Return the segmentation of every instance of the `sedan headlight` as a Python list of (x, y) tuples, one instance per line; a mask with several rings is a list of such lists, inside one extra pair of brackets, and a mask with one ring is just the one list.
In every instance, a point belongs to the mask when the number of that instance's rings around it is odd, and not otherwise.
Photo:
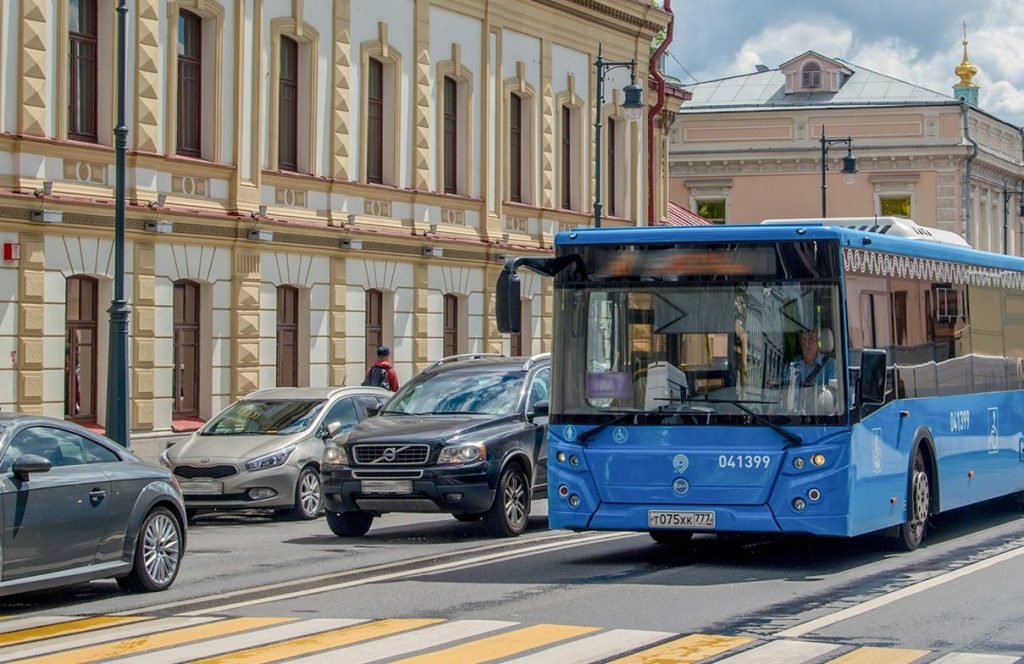
[(465, 464), (486, 460), (486, 447), (482, 444), (464, 444), (444, 447), (440, 452), (438, 460), (438, 464)]
[(322, 465), (326, 466), (331, 465), (349, 465), (347, 453), (344, 448), (330, 443), (324, 450), (322, 457)]
[(245, 466), (248, 471), (255, 471), (279, 466), (285, 463), (292, 452), (297, 448), (294, 444), (276, 451), (250, 460), (245, 463)]

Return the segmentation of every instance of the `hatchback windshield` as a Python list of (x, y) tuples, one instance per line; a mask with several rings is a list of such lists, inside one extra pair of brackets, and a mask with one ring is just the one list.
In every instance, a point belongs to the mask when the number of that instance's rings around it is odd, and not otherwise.
[(522, 372), (488, 371), (450, 371), (412, 382), (399, 392), (382, 413), (394, 415), (419, 415), (457, 413), (499, 415), (510, 415), (514, 413), (521, 392), (523, 377)]
[(231, 405), (212, 420), (203, 430), (201, 436), (229, 435), (282, 435), (300, 432), (310, 427), (325, 403), (323, 399), (306, 399), (304, 400), (242, 400)]

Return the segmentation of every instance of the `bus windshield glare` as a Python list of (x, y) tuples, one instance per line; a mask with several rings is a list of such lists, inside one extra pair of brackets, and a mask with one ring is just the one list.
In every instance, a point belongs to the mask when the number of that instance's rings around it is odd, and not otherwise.
[(556, 278), (556, 368), (561, 386), (553, 404), (554, 418), (564, 423), (595, 423), (633, 411), (655, 417), (635, 420), (639, 424), (683, 423), (688, 424), (743, 424), (755, 416), (779, 424), (843, 424), (847, 416), (844, 358), (839, 342), (842, 329), (839, 305), (838, 248), (834, 243), (809, 241), (751, 245), (575, 247), (587, 268), (585, 277), (577, 271)]

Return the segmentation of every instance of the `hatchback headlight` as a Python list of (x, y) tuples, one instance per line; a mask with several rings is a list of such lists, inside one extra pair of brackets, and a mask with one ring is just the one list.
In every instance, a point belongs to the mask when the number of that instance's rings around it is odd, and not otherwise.
[(444, 447), (440, 452), (438, 460), (438, 464), (465, 464), (486, 460), (486, 447), (482, 444), (464, 444)]
[(276, 451), (250, 460), (245, 463), (245, 466), (248, 471), (255, 471), (279, 466), (285, 463), (292, 452), (297, 448), (294, 444)]
[(347, 453), (344, 448), (330, 443), (324, 450), (322, 457), (322, 463), (324, 466), (333, 465), (349, 465)]

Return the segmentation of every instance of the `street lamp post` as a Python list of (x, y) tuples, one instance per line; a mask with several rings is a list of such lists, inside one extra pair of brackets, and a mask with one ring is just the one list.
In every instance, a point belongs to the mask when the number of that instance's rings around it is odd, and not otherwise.
[(125, 244), (125, 155), (127, 139), (127, 129), (125, 125), (126, 67), (126, 0), (119, 0), (117, 10), (117, 123), (114, 129), (115, 145), (115, 230), (114, 247), (115, 253), (113, 298), (109, 309), (109, 327), (106, 426), (106, 435), (124, 447), (129, 447), (129, 427), (127, 401), (128, 379), (128, 328), (129, 308), (124, 298)]
[[(1018, 195), (1021, 199), (1019, 213), (1021, 217), (1021, 223), (1024, 224), (1024, 186), (1020, 189), (1014, 190), (1008, 189), (1007, 183), (1004, 180), (1003, 193), (1003, 238), (1002, 242), (1004, 255), (1008, 253), (1008, 232), (1009, 210), (1009, 200), (1011, 195)], [(1024, 228), (1021, 232), (1022, 245), (1024, 243)]]
[(825, 128), (823, 124), (820, 140), (821, 148), (821, 214), (822, 218), (827, 218), (826, 198), (827, 184), (826, 186), (827, 157), (828, 149), (834, 144), (846, 144), (848, 152), (847, 156), (843, 158), (843, 166), (842, 173), (851, 176), (857, 173), (857, 158), (852, 155), (852, 137), (840, 138), (827, 138), (825, 134)]
[(642, 115), (644, 106), (643, 99), (643, 89), (635, 83), (636, 73), (636, 60), (624, 61), (605, 61), (602, 56), (601, 44), (599, 44), (597, 58), (595, 62), (597, 73), (597, 86), (595, 127), (595, 174), (594, 215), (594, 228), (600, 228), (602, 204), (601, 199), (601, 165), (602, 161), (601, 146), (602, 111), (604, 97), (604, 82), (606, 73), (611, 70), (624, 67), (630, 68), (631, 80), (630, 84), (624, 87), (624, 100), (621, 106), (627, 119), (631, 122), (638, 120)]

